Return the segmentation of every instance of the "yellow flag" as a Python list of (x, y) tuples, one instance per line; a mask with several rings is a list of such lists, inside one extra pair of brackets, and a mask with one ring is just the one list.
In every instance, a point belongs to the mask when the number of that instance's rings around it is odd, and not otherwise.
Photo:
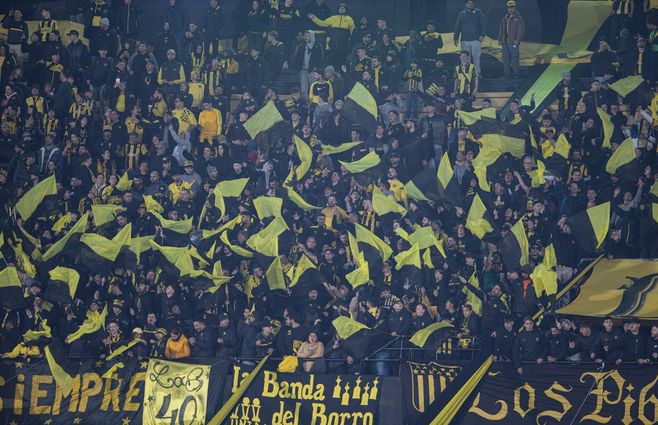
[(15, 287), (21, 287), (21, 283), (18, 275), (16, 267), (9, 266), (0, 271), (0, 288)]
[(544, 175), (545, 171), (545, 166), (543, 162), (537, 159), (537, 169), (533, 170), (528, 173), (531, 177), (531, 186), (534, 188), (539, 187), (545, 184), (545, 179)]
[(555, 150), (556, 153), (564, 158), (564, 159), (568, 159), (570, 154), (571, 146), (565, 135), (561, 133), (558, 138), (556, 143)]
[(278, 109), (274, 103), (270, 101), (266, 104), (243, 124), (245, 129), (249, 134), (253, 140), (260, 133), (268, 130), (278, 123), (284, 121)]
[(116, 185), (116, 189), (122, 192), (125, 192), (131, 189), (133, 182), (133, 181), (128, 178), (128, 172), (126, 171), (120, 178)]
[(611, 156), (606, 165), (606, 171), (610, 174), (615, 174), (619, 168), (627, 164), (636, 159), (635, 148), (634, 148), (632, 139), (628, 138), (618, 146)]
[(181, 276), (187, 275), (194, 270), (194, 267), (191, 256), (187, 247), (176, 247), (162, 246), (151, 240), (149, 242), (153, 250), (160, 252), (167, 261), (178, 269)]
[(525, 139), (513, 137), (495, 133), (490, 133), (488, 134), (483, 134), (479, 139), (483, 146), (489, 146), (503, 153), (509, 153), (518, 158), (522, 158), (525, 153)]
[(404, 188), (408, 198), (427, 202), (429, 200), (422, 192), (412, 180), (411, 180), (405, 184)]
[(49, 177), (38, 183), (24, 194), (18, 201), (15, 206), (16, 211), (18, 212), (23, 220), (28, 220), (36, 210), (46, 196), (55, 195), (57, 194), (57, 189), (55, 175)]
[(85, 335), (93, 333), (101, 329), (105, 324), (105, 320), (107, 316), (108, 311), (106, 305), (101, 312), (95, 311), (87, 311), (86, 318), (83, 323), (76, 331), (68, 335), (65, 340), (65, 344), (70, 344), (81, 337)]
[(363, 258), (363, 254), (359, 253), (358, 267), (346, 275), (347, 282), (349, 282), (353, 289), (365, 284), (366, 284), (370, 281), (369, 270), (369, 265), (367, 261)]
[(250, 258), (251, 258), (255, 255), (253, 253), (237, 245), (235, 245), (231, 244), (228, 238), (227, 231), (225, 231), (225, 232), (221, 234), (220, 239), (230, 250), (243, 257)]
[(164, 211), (164, 210), (163, 206), (150, 195), (145, 195), (143, 199), (144, 199), (144, 203), (148, 212), (150, 212), (154, 211), (160, 214)]
[(285, 279), (284, 276), (280, 257), (277, 255), (272, 262), (268, 268), (265, 274), (267, 279), (268, 285), (270, 290), (275, 290), (279, 289), (284, 290), (286, 289)]
[(423, 253), (422, 257), (422, 261), (424, 266), (430, 269), (434, 269), (435, 267), (433, 264), (431, 257), (431, 249), (427, 248)]
[(440, 162), (439, 166), (437, 170), (437, 177), (442, 187), (445, 189), (448, 185), (454, 174), (454, 172), (452, 167), (447, 153), (444, 153)]
[(284, 186), (287, 192), (288, 198), (295, 204), (304, 211), (308, 211), (316, 209), (320, 209), (320, 207), (314, 206), (310, 204), (297, 193), (292, 187)]
[(655, 181), (651, 187), (650, 190), (650, 194), (655, 195), (653, 196), (658, 197), (658, 181)]
[(377, 119), (378, 113), (378, 108), (377, 103), (375, 99), (371, 93), (364, 85), (359, 82), (357, 82), (347, 96), (347, 99), (351, 99), (353, 101), (362, 108), (375, 119)]
[(478, 154), (473, 160), (472, 163), (474, 167), (474, 171), (478, 180), (478, 185), (483, 191), (490, 192), (490, 186), (487, 179), (487, 167), (494, 163), (500, 158), (501, 152), (492, 146), (490, 145), (484, 145)]
[(241, 179), (228, 180), (220, 181), (217, 185), (218, 190), (222, 193), (223, 197), (239, 197), (248, 183), (249, 178), (239, 178)]
[(533, 282), (537, 296), (541, 296), (544, 290), (548, 296), (553, 295), (557, 293), (558, 285), (556, 272), (551, 270), (542, 263), (539, 263), (530, 276)]
[(469, 112), (458, 110), (456, 111), (458, 116), (460, 117), (466, 126), (473, 125), (483, 117), (491, 118), (496, 120), (496, 110), (493, 106), (489, 108), (485, 108), (477, 111)]
[(550, 269), (556, 266), (557, 264), (557, 259), (555, 249), (553, 244), (551, 243), (545, 248), (544, 257), (542, 262), (546, 267)]
[(290, 288), (296, 285), (304, 272), (310, 269), (316, 269), (316, 265), (303, 253), (297, 264), (294, 268), (293, 276), (290, 283)]
[[(36, 268), (32, 262), (30, 256), (24, 251), (22, 246), (23, 244), (22, 240), (20, 240), (14, 244), (10, 244), (15, 254), (16, 261), (21, 269), (32, 278), (35, 278), (37, 272)], [(0, 254), (0, 258), (4, 258), (1, 253)]]
[(435, 322), (424, 328), (419, 330), (410, 338), (409, 342), (417, 346), (417, 347), (424, 348), (425, 345), (430, 336), (435, 332), (441, 329), (454, 327), (452, 325), (446, 322)]
[(295, 146), (299, 157), (301, 162), (299, 166), (295, 170), (296, 180), (301, 180), (307, 173), (311, 166), (313, 157), (313, 153), (309, 145), (305, 143), (302, 139), (295, 135), (293, 137)]
[(347, 169), (350, 173), (355, 174), (363, 172), (376, 166), (382, 161), (375, 151), (369, 153), (360, 159), (356, 161), (350, 162), (339, 161), (339, 163)]
[(281, 212), (283, 200), (277, 197), (271, 197), (261, 196), (254, 199), (253, 202), (254, 207), (260, 220), (269, 217), (276, 217), (281, 216)]
[(396, 264), (395, 270), (400, 270), (404, 266), (409, 265), (417, 267), (419, 269), (421, 268), (420, 253), (419, 246), (416, 242), (410, 249), (401, 252), (394, 257)]
[(372, 205), (374, 210), (377, 214), (381, 216), (390, 213), (394, 213), (401, 214), (404, 216), (407, 212), (405, 208), (396, 202), (395, 197), (385, 195), (376, 185), (373, 186), (372, 199)]
[(323, 144), (322, 147), (322, 155), (328, 155), (335, 154), (344, 152), (353, 148), (363, 143), (361, 140), (357, 142), (349, 142), (336, 146), (329, 145)]
[(371, 329), (367, 326), (357, 321), (344, 316), (339, 316), (331, 322), (334, 327), (337, 335), (340, 339), (344, 340), (348, 338), (357, 332), (363, 329)]
[(487, 210), (484, 204), (478, 194), (475, 194), (467, 216), (465, 227), (471, 231), (477, 238), (482, 239), (486, 233), (493, 232), (493, 228), (491, 225), (484, 217)]
[(654, 203), (652, 203), (652, 216), (654, 220), (654, 221), (658, 223), (658, 204)]
[(66, 397), (71, 393), (73, 384), (73, 380), (72, 376), (67, 373), (58, 363), (53, 356), (49, 346), (45, 346), (45, 355), (52, 375), (56, 383), (62, 390), (62, 394)]
[(172, 220), (166, 219), (158, 213), (154, 211), (150, 212), (159, 220), (161, 226), (165, 229), (170, 230), (176, 233), (185, 234), (190, 233), (193, 229), (193, 217), (191, 217), (186, 220)]
[(379, 250), (381, 256), (383, 261), (388, 260), (392, 254), (392, 250), (389, 245), (369, 230), (357, 223), (354, 223), (355, 227), (356, 239), (359, 242), (365, 243), (374, 247)]
[(608, 87), (620, 95), (622, 98), (627, 96), (627, 95), (635, 90), (644, 82), (644, 78), (640, 75), (634, 75), (619, 80), (614, 83), (608, 85)]
[(44, 253), (42, 258), (44, 262), (49, 260), (53, 258), (63, 250), (66, 245), (68, 241), (72, 236), (77, 234), (82, 233), (86, 230), (89, 213), (85, 213), (65, 234), (60, 240), (56, 242)]
[(80, 275), (76, 270), (64, 267), (58, 266), (53, 269), (49, 271), (49, 276), (50, 280), (56, 281), (60, 281), (65, 282), (68, 286), (71, 299), (74, 299), (77, 288), (79, 281)]
[(73, 214), (69, 212), (65, 214), (61, 217), (53, 224), (52, 229), (56, 234), (61, 233), (67, 225), (73, 221)]
[[(475, 313), (481, 316), (482, 312), (482, 301), (473, 290), (467, 286), (463, 286), (463, 291), (466, 296), (466, 302), (471, 305)], [(475, 288), (480, 289), (480, 285), (479, 280), (475, 272), (474, 272), (469, 279), (469, 283)]]
[(431, 226), (426, 226), (424, 227), (418, 227), (415, 232), (410, 235), (407, 240), (411, 245), (418, 244), (420, 249), (430, 248), (435, 245), (438, 241), (434, 232)]
[(614, 125), (611, 120), (611, 116), (604, 111), (600, 108), (597, 108), (597, 113), (602, 122), (604, 136), (602, 146), (604, 148), (611, 148), (611, 141), (614, 131)]
[(120, 211), (125, 213), (126, 208), (119, 205), (107, 204), (103, 204), (99, 205), (92, 205), (92, 210), (93, 218), (96, 228), (112, 222), (115, 220), (115, 214)]

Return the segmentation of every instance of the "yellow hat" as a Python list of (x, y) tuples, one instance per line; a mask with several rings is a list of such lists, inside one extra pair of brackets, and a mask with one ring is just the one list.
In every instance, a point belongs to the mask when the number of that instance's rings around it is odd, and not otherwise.
[(507, 7), (516, 7), (516, 1), (512, 0), (508, 0), (510, 1), (507, 1)]

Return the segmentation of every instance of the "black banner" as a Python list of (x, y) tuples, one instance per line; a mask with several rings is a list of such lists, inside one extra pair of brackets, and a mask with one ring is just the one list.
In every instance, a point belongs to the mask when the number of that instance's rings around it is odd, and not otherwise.
[(635, 365), (621, 365), (615, 368), (601, 369), (597, 364), (576, 365), (524, 364), (522, 376), (517, 374), (510, 363), (498, 363), (493, 365), (481, 385), (472, 405), (459, 423), (466, 425), (479, 425), (483, 423), (519, 424), (654, 424), (658, 419), (658, 368)]
[(406, 423), (415, 423), (426, 410), (428, 406), (434, 402), (436, 398), (457, 375), (462, 370), (462, 366), (456, 363), (440, 362), (419, 363), (413, 362), (407, 362), (402, 364), (400, 373), (402, 384), (402, 393), (404, 401)]
[[(381, 378), (375, 376), (290, 374), (264, 370), (260, 372), (246, 391), (240, 402), (224, 423), (226, 425), (310, 425), (346, 424), (354, 425), (373, 425), (378, 423), (377, 418), (379, 399), (381, 392)], [(233, 381), (228, 383), (231, 393), (237, 389), (241, 381), (248, 376), (249, 370), (236, 364), (233, 369)]]
[[(142, 424), (142, 414), (144, 399), (165, 399), (168, 405), (158, 406), (156, 412), (159, 416), (155, 423), (166, 425), (189, 425), (184, 415), (170, 412), (169, 406), (176, 406), (176, 394), (172, 393), (169, 397), (161, 391), (157, 394), (145, 395), (145, 381), (149, 364), (148, 360), (139, 361), (130, 359), (123, 361), (123, 366), (110, 376), (102, 377), (109, 367), (102, 362), (83, 362), (77, 374), (73, 376), (73, 384), (71, 394), (64, 396), (61, 389), (56, 383), (45, 360), (28, 363), (22, 361), (10, 362), (0, 362), (0, 425), (104, 425), (108, 424), (125, 425), (135, 425)], [(211, 417), (219, 408), (222, 396), (221, 391), (227, 372), (226, 361), (213, 366), (208, 377), (210, 384), (207, 388), (207, 405), (199, 405), (196, 415), (207, 412), (207, 417)], [(200, 365), (178, 363), (192, 371)], [(159, 376), (160, 381), (167, 377)], [(185, 385), (184, 379), (179, 380)]]

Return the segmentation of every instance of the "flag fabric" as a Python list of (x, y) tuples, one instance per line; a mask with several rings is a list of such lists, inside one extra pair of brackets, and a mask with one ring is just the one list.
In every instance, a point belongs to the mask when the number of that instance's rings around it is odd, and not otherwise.
[(308, 211), (316, 209), (320, 209), (321, 208), (310, 204), (298, 193), (291, 187), (287, 186), (284, 186), (288, 199), (304, 211)]
[(149, 243), (154, 251), (160, 254), (166, 261), (160, 264), (166, 267), (165, 271), (170, 274), (174, 275), (185, 276), (194, 270), (194, 266), (188, 247), (178, 247), (162, 246), (151, 240)]
[(359, 252), (355, 257), (358, 267), (346, 275), (346, 279), (353, 289), (365, 284), (369, 283), (370, 279), (369, 264), (365, 259), (363, 253)]
[(161, 214), (164, 210), (164, 208), (158, 201), (154, 199), (152, 195), (145, 195), (143, 199), (144, 201), (145, 206), (148, 212), (150, 212), (154, 211)]
[(651, 207), (652, 209), (651, 214), (652, 212), (652, 217), (655, 222), (658, 223), (658, 204), (656, 203), (652, 203)]
[(482, 239), (486, 234), (494, 230), (490, 222), (485, 217), (487, 209), (477, 192), (474, 197), (468, 212), (465, 227), (471, 231), (478, 239)]
[(555, 249), (553, 244), (551, 243), (545, 248), (543, 261), (542, 262), (544, 265), (550, 269), (556, 266), (557, 264), (557, 259)]
[(115, 261), (124, 248), (130, 249), (131, 241), (132, 224), (128, 222), (128, 225), (124, 226), (112, 239), (108, 239), (100, 235), (85, 233), (80, 238), (80, 254), (89, 268), (108, 269)]
[(519, 219), (505, 236), (502, 241), (501, 248), (502, 258), (505, 265), (508, 269), (513, 270), (518, 269), (528, 264), (529, 250), (529, 245), (526, 233), (522, 219)]
[(606, 165), (606, 170), (609, 174), (618, 176), (621, 180), (631, 182), (636, 182), (640, 174), (640, 166), (639, 161), (636, 156), (635, 149), (632, 139), (628, 138), (618, 146), (616, 150), (613, 152)]
[(401, 252), (397, 254), (394, 258), (396, 262), (395, 270), (400, 270), (404, 266), (413, 266), (421, 270), (420, 248), (418, 243), (414, 243), (410, 249)]
[(437, 177), (439, 184), (439, 188), (442, 198), (454, 205), (461, 205), (463, 200), (461, 190), (459, 183), (455, 177), (454, 172), (447, 153), (444, 153), (437, 170)]
[(557, 277), (557, 273), (542, 263), (541, 263), (536, 266), (534, 271), (529, 275), (533, 282), (536, 295), (540, 298), (544, 291), (548, 297), (556, 294), (558, 288)]
[(65, 227), (73, 221), (73, 214), (69, 212), (68, 212), (58, 219), (53, 225), (51, 229), (57, 234), (61, 233), (65, 228)]
[(0, 305), (9, 309), (19, 308), (24, 305), (24, 300), (22, 287), (16, 267), (7, 267), (0, 271)]
[(546, 180), (544, 175), (546, 167), (542, 161), (537, 160), (537, 168), (532, 170), (528, 173), (531, 178), (531, 187), (536, 188), (544, 185)]
[(470, 305), (475, 313), (480, 316), (482, 315), (482, 301), (478, 295), (474, 291), (474, 289), (480, 290), (480, 284), (475, 271), (471, 276), (468, 281), (469, 285), (463, 286), (462, 290), (466, 297), (466, 303)]
[(555, 148), (555, 152), (563, 158), (565, 159), (569, 159), (570, 149), (571, 151), (571, 145), (565, 135), (562, 132), (558, 137)]
[(350, 162), (338, 161), (341, 165), (345, 167), (349, 172), (353, 174), (357, 174), (370, 169), (380, 164), (381, 160), (377, 153), (373, 151), (369, 153), (362, 158), (354, 162)]
[(269, 130), (276, 124), (284, 120), (275, 104), (271, 101), (269, 101), (244, 123), (244, 127), (252, 139), (254, 139), (261, 133)]
[(472, 125), (484, 117), (492, 119), (496, 119), (497, 112), (495, 107), (489, 107), (491, 108), (486, 108), (472, 112), (468, 112), (460, 110), (456, 111), (458, 116), (459, 116), (466, 126)]
[(527, 128), (522, 128), (518, 126), (487, 117), (482, 117), (478, 121), (468, 127), (474, 136), (479, 139), (484, 147), (492, 147), (502, 153), (510, 153), (517, 158), (521, 158), (525, 153), (525, 144)]
[(193, 216), (185, 220), (172, 220), (166, 219), (161, 215), (153, 210), (151, 213), (154, 217), (158, 219), (163, 229), (168, 230), (175, 233), (187, 235), (193, 230)]
[[(32, 262), (30, 256), (24, 251), (23, 246), (23, 241), (19, 239), (14, 243), (10, 245), (14, 252), (16, 262), (20, 270), (21, 270), (27, 274), (32, 278), (35, 278), (37, 272), (36, 268)], [(0, 254), (0, 258), (3, 258), (1, 252)]]
[(474, 167), (474, 171), (478, 180), (478, 184), (481, 189), (486, 192), (490, 192), (491, 188), (490, 187), (488, 175), (487, 173), (488, 167), (495, 163), (502, 156), (501, 152), (491, 145), (486, 145), (480, 150), (477, 156), (473, 159), (472, 163)]
[(433, 323), (426, 327), (415, 332), (413, 336), (410, 338), (409, 342), (417, 346), (417, 347), (424, 348), (427, 341), (432, 334), (440, 329), (451, 328), (454, 326), (444, 321)]
[(239, 255), (246, 258), (251, 258), (255, 255), (248, 250), (240, 246), (231, 244), (230, 240), (229, 242), (227, 231), (225, 231), (221, 234), (220, 239), (230, 250)]
[[(110, 223), (114, 222), (116, 213), (119, 212), (125, 212), (126, 208), (119, 205), (107, 204), (102, 204), (98, 205), (92, 205), (92, 213), (94, 222), (96, 227), (100, 227)], [(146, 198), (151, 196), (144, 197), (146, 203)], [(147, 206), (148, 209), (148, 203)]]
[(254, 199), (253, 204), (256, 211), (259, 219), (262, 220), (268, 217), (277, 217), (281, 216), (281, 212), (283, 201), (283, 199), (276, 197), (261, 196)]
[(53, 344), (50, 344), (45, 347), (44, 353), (52, 375), (57, 385), (61, 388), (63, 396), (66, 397), (71, 393), (73, 385), (73, 378), (71, 373), (65, 370), (62, 364), (63, 362), (63, 355), (57, 355), (57, 360), (55, 357), (59, 350), (52, 350)]
[(377, 186), (373, 186), (372, 197), (372, 205), (374, 210), (377, 214), (381, 216), (390, 213), (394, 213), (401, 214), (403, 217), (407, 212), (405, 208), (399, 204), (397, 202), (394, 197), (388, 196), (381, 191)]
[(115, 187), (118, 191), (123, 192), (125, 192), (131, 189), (133, 183), (132, 179), (129, 179), (128, 172), (127, 170), (120, 178)]
[(265, 275), (267, 280), (268, 285), (270, 290), (286, 290), (286, 285), (280, 257), (277, 255), (272, 262), (266, 271)]
[(627, 96), (638, 88), (642, 84), (644, 83), (644, 78), (640, 75), (634, 75), (619, 80), (607, 86), (618, 94), (623, 98)]
[(292, 276), (290, 279), (290, 287), (294, 287), (298, 283), (305, 272), (313, 269), (317, 269), (316, 265), (304, 254), (302, 254), (294, 268), (290, 269), (293, 271)]
[(106, 304), (101, 312), (88, 310), (86, 314), (86, 318), (76, 331), (68, 335), (65, 339), (65, 343), (69, 344), (81, 338), (82, 336), (94, 333), (98, 331), (104, 326), (108, 311)]
[(221, 181), (217, 183), (218, 190), (221, 192), (223, 197), (239, 197), (242, 193), (244, 189), (249, 181), (249, 177), (231, 180), (227, 180)]
[(80, 277), (79, 273), (74, 269), (58, 266), (48, 272), (49, 276), (49, 282), (45, 294), (45, 299), (53, 303), (62, 304), (70, 302), (74, 299)]
[(437, 201), (441, 199), (440, 190), (437, 178), (437, 173), (435, 169), (430, 168), (426, 168), (415, 176), (405, 184), (405, 189), (408, 198), (423, 201), (429, 201), (427, 200)]
[(611, 120), (611, 116), (600, 108), (597, 108), (597, 113), (602, 122), (603, 132), (603, 137), (602, 148), (611, 148), (611, 142), (614, 132), (614, 125)]
[(212, 192), (208, 195), (207, 202), (203, 206), (202, 210), (199, 217), (199, 222), (202, 222), (206, 214), (207, 210), (207, 204), (209, 204), (213, 207), (219, 209), (219, 220), (225, 215), (226, 209), (224, 198), (218, 185), (216, 185)]
[(589, 208), (568, 218), (568, 221), (571, 225), (572, 232), (577, 243), (581, 250), (587, 253), (595, 252), (602, 244), (606, 238), (609, 229), (611, 210), (611, 206), (610, 201), (602, 204)]
[(378, 108), (377, 101), (369, 90), (361, 83), (357, 82), (348, 94), (344, 103), (342, 111), (345, 116), (353, 122), (363, 126), (367, 131), (372, 132), (376, 129), (378, 113)]
[(355, 222), (355, 235), (357, 242), (365, 243), (377, 249), (380, 253), (383, 261), (388, 260), (392, 254), (392, 250), (390, 246), (380, 238), (366, 228), (359, 224)]
[(87, 225), (89, 213), (85, 213), (80, 218), (64, 235), (61, 239), (54, 243), (42, 256), (42, 260), (46, 262), (52, 259), (62, 252), (66, 248), (71, 239), (79, 239), (79, 235), (85, 232)]
[(352, 149), (357, 146), (363, 144), (362, 140), (357, 142), (347, 142), (337, 146), (324, 144), (322, 146), (321, 151), (323, 155), (329, 155), (341, 153)]
[(14, 207), (23, 220), (28, 220), (40, 205), (46, 196), (57, 195), (57, 190), (55, 174), (38, 183), (24, 194), (18, 201)]
[(658, 179), (656, 182), (655, 180), (651, 187), (649, 193), (651, 195), (655, 198), (658, 199)]
[(297, 136), (295, 134), (293, 137), (297, 153), (301, 163), (294, 170), (295, 181), (301, 180), (306, 174), (310, 168), (312, 163), (313, 157), (313, 153), (311, 149), (307, 143)]
[(343, 340), (346, 340), (357, 332), (364, 329), (371, 329), (367, 326), (357, 321), (344, 316), (339, 316), (331, 322), (335, 330), (338, 337)]

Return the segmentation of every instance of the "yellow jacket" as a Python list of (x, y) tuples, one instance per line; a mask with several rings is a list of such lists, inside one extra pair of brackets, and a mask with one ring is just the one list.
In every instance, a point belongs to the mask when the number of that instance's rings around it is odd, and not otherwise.
[(189, 342), (185, 335), (181, 335), (177, 342), (170, 338), (167, 341), (165, 348), (165, 357), (168, 359), (177, 359), (186, 358), (190, 356), (190, 347)]
[(219, 110), (214, 108), (210, 110), (204, 110), (199, 113), (198, 122), (201, 130), (200, 139), (202, 141), (208, 141), (212, 143), (212, 139), (220, 135), (222, 130), (222, 116)]
[(340, 29), (344, 29), (349, 30), (351, 34), (355, 28), (354, 22), (352, 18), (348, 15), (333, 15), (328, 18), (323, 20), (318, 18), (314, 16), (312, 20), (315, 24), (322, 27), (326, 27)]

